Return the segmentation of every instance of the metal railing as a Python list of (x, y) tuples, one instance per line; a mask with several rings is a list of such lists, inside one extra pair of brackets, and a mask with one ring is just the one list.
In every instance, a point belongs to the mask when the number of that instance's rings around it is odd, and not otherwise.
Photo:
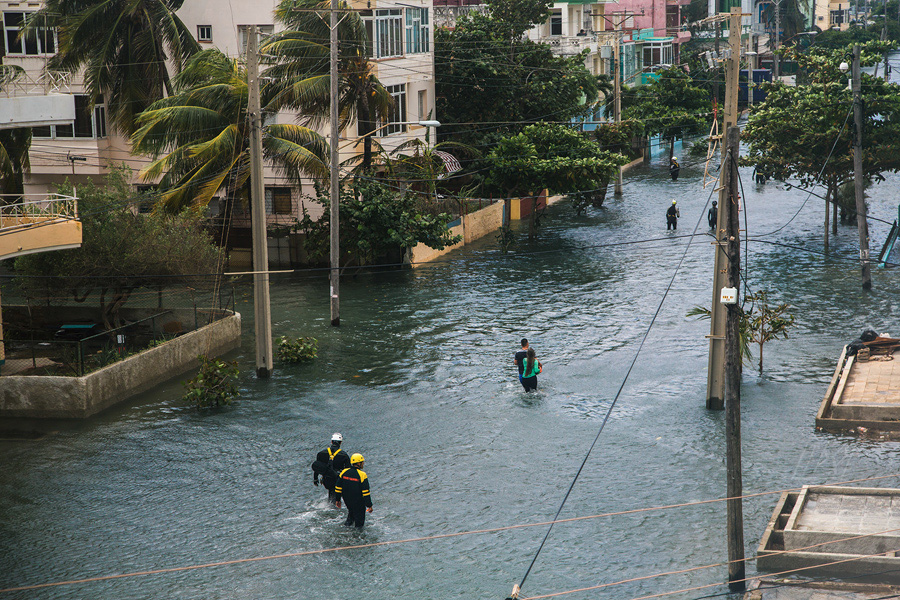
[[(19, 371), (30, 370), (35, 375), (81, 376), (107, 366), (213, 323), (234, 313), (235, 309), (235, 296), (232, 288), (230, 295), (221, 294), (217, 309), (200, 307), (195, 303), (192, 308), (177, 308), (161, 310), (151, 315), (112, 329), (104, 329), (97, 323), (92, 324), (101, 331), (77, 339), (45, 338), (31, 336), (30, 339), (5, 339), (0, 341), (4, 346), (7, 364), (17, 361), (30, 361), (30, 366)], [(8, 367), (0, 370), (0, 374), (11, 374)], [(62, 326), (57, 331), (57, 336), (67, 328)]]
[[(18, 227), (32, 224), (36, 222), (44, 222), (54, 220), (78, 220), (78, 214), (77, 197), (58, 194), (0, 194), (0, 201), (26, 199), (23, 201), (4, 205), (0, 205), (0, 229)], [(29, 197), (39, 197), (39, 200), (28, 200)]]
[(76, 74), (68, 71), (42, 70), (36, 73), (30, 72), (17, 65), (0, 65), (0, 96), (8, 98), (12, 97), (36, 95), (44, 95), (55, 92), (70, 91)]

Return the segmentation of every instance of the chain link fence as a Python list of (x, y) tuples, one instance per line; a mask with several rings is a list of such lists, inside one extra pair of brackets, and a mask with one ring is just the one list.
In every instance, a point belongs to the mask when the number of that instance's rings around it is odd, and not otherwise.
[(136, 288), (126, 294), (94, 292), (75, 301), (72, 295), (56, 296), (50, 293), (35, 295), (33, 284), (28, 295), (13, 280), (0, 284), (3, 330), (2, 341), (5, 352), (5, 362), (0, 369), (0, 375), (42, 375), (81, 376), (195, 330), (234, 313), (235, 292), (232, 286), (203, 289), (184, 287)]

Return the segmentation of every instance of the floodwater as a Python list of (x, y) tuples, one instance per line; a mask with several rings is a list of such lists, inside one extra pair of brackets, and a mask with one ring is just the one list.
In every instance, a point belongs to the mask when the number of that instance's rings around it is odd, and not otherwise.
[[(242, 287), (243, 345), (232, 357), (242, 366), (242, 399), (227, 409), (201, 414), (185, 405), (177, 380), (87, 421), (47, 424), (52, 433), (37, 441), (0, 441), (0, 589), (540, 522), (552, 519), (603, 420), (670, 281), (672, 286), (626, 385), (560, 516), (564, 518), (720, 498), (725, 496), (723, 414), (704, 409), (708, 322), (686, 317), (691, 306), (711, 304), (712, 253), (708, 237), (698, 236), (684, 253), (695, 223), (706, 233), (702, 166), (684, 154), (680, 181), (669, 181), (661, 154), (652, 165), (628, 173), (623, 197), (578, 218), (565, 201), (548, 209), (535, 242), (522, 235), (512, 254), (502, 255), (493, 236), (417, 270), (363, 273), (343, 278), (341, 328), (329, 327), (327, 279), (322, 275), (275, 279), (272, 286), (274, 335), (316, 336), (320, 356), (312, 365), (280, 366), (267, 382), (253, 378), (252, 296)], [(743, 463), (746, 494), (896, 474), (873, 485), (900, 487), (900, 444), (816, 432), (812, 422), (842, 347), (865, 327), (900, 333), (900, 270), (874, 269), (874, 292), (860, 290), (855, 228), (842, 226), (828, 256), (822, 254), (823, 203), (796, 190), (752, 184), (750, 169), (741, 169), (750, 235), (773, 243), (749, 242), (749, 287), (791, 304), (797, 320), (788, 340), (767, 344), (763, 377), (747, 365), (743, 383)], [(527, 569), (547, 528), (535, 527), (5, 593), (0, 598), (77, 599), (505, 598)], [(723, 562), (726, 558), (722, 502), (557, 524), (526, 581), (522, 596), (547, 594)], [(365, 454), (375, 508), (363, 532), (348, 530), (311, 481), (310, 463), (335, 430), (344, 433), (346, 450)], [(699, 588), (662, 597), (689, 599), (727, 593), (723, 565), (563, 596), (567, 598), (629, 598)], [(544, 366), (539, 393), (525, 394), (516, 380), (511, 358), (522, 336), (529, 338)], [(752, 557), (778, 494), (756, 496), (745, 502), (746, 553)], [(895, 219), (897, 176), (869, 191), (872, 217)], [(674, 197), (682, 210), (677, 234), (666, 233), (664, 212)], [(876, 253), (890, 226), (873, 220), (871, 230)]]

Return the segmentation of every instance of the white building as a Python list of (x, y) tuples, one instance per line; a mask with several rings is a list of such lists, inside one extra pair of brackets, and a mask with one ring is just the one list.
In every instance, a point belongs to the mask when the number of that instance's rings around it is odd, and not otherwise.
[[(20, 27), (27, 14), (39, 10), (41, 2), (0, 0), (3, 33), (2, 64), (24, 68), (25, 75), (14, 76), (8, 67), (0, 76), (0, 96), (42, 94), (53, 91), (75, 95), (76, 119), (73, 124), (35, 128), (31, 154), (31, 174), (26, 179), (26, 192), (41, 193), (53, 190), (53, 185), (69, 178), (77, 183), (91, 177), (98, 180), (113, 165), (125, 163), (137, 171), (149, 162), (148, 157), (131, 155), (129, 142), (116, 133), (107, 122), (105, 105), (101, 102), (90, 108), (79, 77), (45, 72), (47, 61), (56, 51), (55, 33), (49, 30), (38, 39), (17, 40)], [(391, 122), (378, 130), (379, 142), (388, 150), (411, 138), (425, 138), (426, 128), (411, 123), (438, 117), (434, 113), (434, 75), (432, 9), (430, 0), (407, 0), (401, 5), (383, 0), (369, 0), (353, 4), (366, 21), (370, 33), (377, 76), (393, 95), (397, 105)], [(195, 0), (184, 4), (178, 14), (202, 46), (214, 46), (232, 57), (244, 54), (249, 24), (258, 24), (264, 34), (275, 30), (273, 15), (277, 0), (228, 1), (224, 0)], [(301, 192), (268, 167), (265, 172), (266, 206), (271, 222), (289, 223), (302, 214)], [(362, 145), (349, 142), (360, 134), (352, 124), (342, 135), (342, 161), (362, 151)], [(296, 115), (282, 112), (276, 119), (292, 123)], [(314, 209), (318, 206), (306, 203), (306, 207)], [(312, 194), (311, 186), (302, 193)]]

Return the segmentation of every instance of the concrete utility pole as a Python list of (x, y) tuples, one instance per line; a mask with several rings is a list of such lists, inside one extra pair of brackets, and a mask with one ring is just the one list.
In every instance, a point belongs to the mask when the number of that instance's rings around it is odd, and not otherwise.
[(859, 45), (854, 45), (852, 63), (852, 88), (855, 125), (854, 146), (854, 172), (855, 196), (859, 241), (862, 281), (862, 288), (867, 291), (872, 287), (869, 258), (868, 231), (865, 199), (864, 194), (862, 143), (863, 127), (863, 119), (860, 93), (861, 89), (860, 72), (860, 50)]
[[(726, 240), (725, 231), (727, 222), (723, 208), (728, 199), (727, 188), (724, 184), (728, 155), (728, 148), (723, 143), (722, 152), (723, 165), (720, 171), (719, 206), (717, 219), (714, 266), (713, 294), (711, 310), (710, 343), (706, 404), (707, 409), (720, 410), (724, 408), (725, 392), (725, 312), (720, 303), (721, 289), (725, 286), (726, 274)], [(724, 109), (724, 133), (737, 124), (740, 57), (741, 7), (733, 7), (728, 15), (730, 56), (725, 60), (725, 73), (726, 93)], [(739, 154), (739, 149), (733, 155), (736, 162)]]
[(258, 378), (266, 378), (271, 375), (273, 368), (271, 319), (270, 305), (267, 244), (262, 153), (262, 118), (258, 71), (258, 28), (254, 24), (249, 31), (247, 47), (248, 91), (248, 108), (250, 123), (251, 202), (253, 259), (254, 279), (254, 316), (256, 343), (256, 372)]
[(330, 309), (332, 326), (340, 326), (339, 298), (340, 256), (339, 229), (339, 216), (340, 182), (338, 147), (339, 137), (339, 123), (338, 119), (339, 93), (338, 58), (339, 54), (338, 27), (338, 0), (331, 0), (330, 11), (330, 126), (331, 130), (330, 141), (330, 246)]
[(776, 51), (780, 48), (781, 28), (781, 15), (780, 0), (774, 0), (776, 21), (775, 44), (773, 54), (773, 74), (775, 78), (780, 77), (780, 58)]
[[(614, 120), (617, 125), (621, 120), (621, 73), (620, 68), (621, 20), (616, 20), (615, 25), (614, 67)], [(617, 167), (614, 195), (621, 195), (623, 182), (622, 167)]]
[[(742, 502), (741, 421), (740, 399), (741, 389), (741, 358), (740, 323), (742, 311), (735, 292), (733, 302), (726, 305), (725, 353), (726, 405), (725, 421), (727, 488), (726, 516), (728, 557), (728, 576), (729, 586), (732, 591), (742, 591), (746, 588), (745, 574)], [(737, 291), (740, 287), (740, 273), (739, 204), (737, 163), (740, 140), (740, 127), (734, 126), (727, 129), (722, 183), (725, 193), (725, 201), (720, 204), (719, 223), (724, 221), (727, 258), (726, 276), (727, 287)]]

